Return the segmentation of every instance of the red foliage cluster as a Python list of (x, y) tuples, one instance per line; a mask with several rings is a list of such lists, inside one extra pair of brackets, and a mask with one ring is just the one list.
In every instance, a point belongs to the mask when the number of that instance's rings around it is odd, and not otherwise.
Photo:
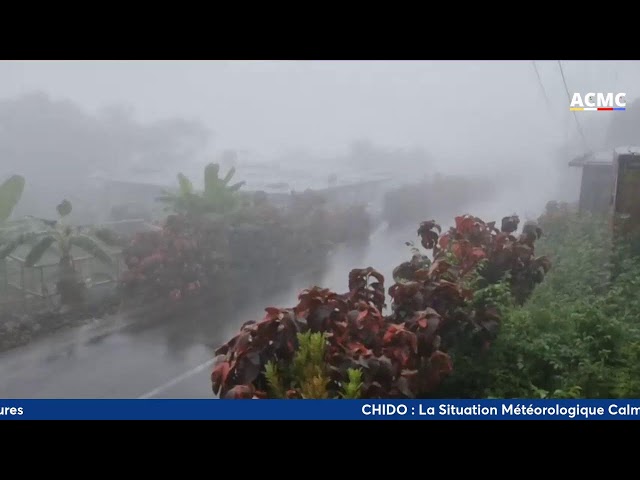
[(204, 262), (201, 249), (198, 248), (198, 238), (175, 217), (170, 220), (162, 231), (141, 232), (136, 235), (128, 246), (123, 252), (124, 260), (128, 270), (123, 273), (120, 283), (127, 293), (142, 293), (142, 297), (162, 297), (177, 301), (189, 296), (197, 294), (206, 281)]
[(124, 250), (124, 259), (128, 269), (121, 278), (121, 285), (125, 298), (139, 297), (143, 300), (161, 299), (184, 300), (197, 294), (202, 301), (213, 303), (242, 301), (247, 290), (259, 296), (289, 285), (290, 278), (304, 270), (321, 269), (324, 265), (326, 255), (335, 244), (361, 241), (370, 235), (370, 226), (366, 210), (357, 207), (331, 210), (315, 203), (316, 196), (301, 195), (296, 197), (291, 209), (279, 209), (257, 195), (254, 202), (225, 215), (208, 215), (180, 214), (169, 216), (162, 231), (138, 234)]
[(470, 335), (480, 339), (479, 346), (485, 349), (497, 333), (500, 319), (498, 312), (492, 305), (483, 305), (473, 301), (477, 289), (500, 280), (509, 272), (512, 291), (518, 301), (540, 281), (550, 266), (547, 258), (534, 258), (534, 243), (541, 233), (535, 225), (526, 225), (520, 237), (514, 235), (519, 223), (518, 217), (505, 217), (500, 229), (475, 217), (462, 216), (456, 218), (455, 226), (440, 236), (441, 228), (434, 221), (422, 222), (418, 231), (423, 247), (432, 251), (433, 261), (414, 262), (415, 268), (405, 271), (406, 281), (391, 285), (392, 313), (384, 317), (385, 300), (384, 277), (372, 268), (352, 270), (349, 276), (349, 292), (342, 295), (317, 287), (301, 292), (297, 306), (290, 309), (267, 308), (265, 317), (260, 323), (250, 322), (243, 325), (239, 334), (216, 351), (218, 358), (211, 377), (213, 392), (224, 398), (265, 398), (267, 389), (263, 366), (269, 361), (289, 363), (297, 350), (297, 333), (302, 331), (325, 332), (327, 338), (326, 361), (332, 376), (328, 391), (337, 396), (340, 383), (346, 381), (348, 368), (360, 368), (363, 373), (362, 397), (367, 398), (422, 398), (432, 396), (442, 381), (452, 370), (452, 362), (447, 350)]

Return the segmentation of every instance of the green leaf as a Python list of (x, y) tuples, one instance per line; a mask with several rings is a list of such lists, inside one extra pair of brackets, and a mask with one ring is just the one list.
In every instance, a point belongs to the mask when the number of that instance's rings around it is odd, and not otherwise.
[(41, 259), (44, 254), (55, 241), (55, 237), (48, 235), (40, 240), (31, 250), (26, 257), (25, 262), (25, 267), (32, 267)]
[(28, 232), (24, 232), (14, 237), (5, 239), (0, 245), (0, 259), (3, 259), (10, 255), (15, 249), (24, 244), (31, 245), (37, 244), (43, 237), (50, 236), (52, 232), (48, 231)]
[(224, 185), (227, 185), (231, 179), (234, 175), (236, 171), (235, 167), (231, 167), (222, 181)]
[(362, 385), (362, 374), (361, 370), (357, 369), (350, 368), (347, 370), (348, 376), (348, 380), (343, 386), (340, 396), (345, 399), (355, 399), (360, 398)]
[(85, 234), (75, 234), (69, 240), (70, 244), (80, 248), (104, 263), (110, 265), (114, 263), (112, 258), (99, 242), (99, 240)]
[(119, 238), (117, 234), (112, 230), (108, 228), (98, 228), (93, 231), (93, 235), (99, 240), (103, 243), (108, 246), (114, 247), (119, 246)]
[(245, 181), (241, 181), (229, 187), (228, 188), (229, 191), (234, 192), (238, 191), (241, 187), (245, 185), (246, 183)]
[(64, 217), (70, 214), (72, 210), (72, 205), (69, 201), (65, 199), (56, 207), (58, 214), (62, 217)]
[(22, 242), (19, 237), (18, 239), (14, 239), (0, 245), (0, 260), (4, 259), (11, 254), (14, 250), (20, 246)]
[(204, 188), (205, 194), (210, 195), (217, 191), (220, 187), (219, 170), (219, 165), (215, 163), (210, 163), (205, 167), (204, 176)]
[(193, 193), (193, 187), (192, 183), (184, 174), (180, 173), (177, 176), (180, 188), (181, 195), (185, 195)]
[(9, 219), (14, 208), (19, 201), (24, 191), (25, 181), (24, 177), (15, 174), (5, 181), (0, 187), (0, 222), (3, 222)]
[(276, 364), (272, 361), (268, 361), (265, 366), (265, 378), (267, 382), (272, 398), (285, 398), (285, 390), (282, 382), (281, 375)]

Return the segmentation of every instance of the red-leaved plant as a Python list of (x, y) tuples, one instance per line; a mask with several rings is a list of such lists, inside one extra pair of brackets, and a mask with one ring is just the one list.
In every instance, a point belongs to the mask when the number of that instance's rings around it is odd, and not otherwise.
[[(211, 377), (213, 392), (223, 398), (266, 398), (269, 392), (264, 368), (269, 362), (285, 366), (291, 363), (298, 347), (298, 332), (324, 332), (326, 340), (325, 359), (329, 374), (327, 389), (331, 396), (337, 397), (350, 369), (359, 369), (362, 373), (361, 398), (427, 398), (432, 396), (444, 378), (453, 371), (452, 361), (447, 351), (472, 336), (480, 349), (486, 349), (497, 334), (501, 316), (491, 303), (477, 302), (476, 291), (506, 279), (516, 302), (524, 301), (550, 268), (548, 258), (534, 256), (534, 242), (542, 233), (536, 225), (527, 224), (519, 236), (514, 235), (519, 223), (518, 217), (505, 217), (500, 229), (473, 216), (460, 216), (455, 219), (455, 226), (444, 234), (434, 221), (423, 222), (418, 230), (422, 246), (431, 252), (433, 260), (417, 255), (404, 265), (402, 278), (389, 289), (393, 311), (385, 317), (385, 291), (383, 275), (371, 268), (352, 270), (349, 276), (349, 292), (341, 294), (317, 287), (303, 291), (296, 307), (284, 309), (270, 307), (262, 321), (245, 323), (238, 334), (216, 351), (217, 358)], [(293, 385), (287, 392), (287, 398), (304, 398)]]
[(181, 216), (175, 215), (169, 217), (162, 231), (141, 232), (137, 234), (123, 251), (124, 259), (127, 269), (122, 275), (121, 286), (130, 297), (134, 292), (144, 299), (157, 298), (167, 298), (178, 302), (187, 297), (197, 295), (208, 279), (204, 272), (215, 271), (214, 261), (219, 257), (214, 256), (215, 250), (202, 250), (201, 245), (204, 232), (194, 227), (194, 223)]

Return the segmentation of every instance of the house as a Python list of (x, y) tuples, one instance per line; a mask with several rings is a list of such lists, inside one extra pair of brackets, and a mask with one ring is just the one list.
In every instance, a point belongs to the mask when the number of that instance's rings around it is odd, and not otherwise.
[(624, 231), (629, 234), (633, 233), (636, 237), (639, 233), (640, 221), (640, 174), (640, 147), (620, 147), (615, 149), (613, 157), (614, 173), (614, 191), (612, 200), (615, 222), (618, 234)]
[(579, 207), (580, 211), (603, 214), (609, 212), (612, 206), (615, 177), (614, 172), (614, 151), (589, 153), (576, 158), (569, 162), (569, 166), (582, 168), (582, 174), (580, 190)]

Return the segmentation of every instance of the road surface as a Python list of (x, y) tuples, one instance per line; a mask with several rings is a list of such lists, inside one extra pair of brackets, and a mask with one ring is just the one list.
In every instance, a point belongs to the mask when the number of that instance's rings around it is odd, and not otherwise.
[(246, 306), (235, 313), (232, 318), (214, 318), (215, 314), (202, 314), (197, 318), (174, 318), (167, 322), (128, 323), (126, 318), (117, 317), (100, 321), (97, 325), (68, 330), (0, 355), (0, 398), (214, 398), (209, 379), (214, 349), (230, 338), (244, 321), (262, 318), (266, 306), (294, 306), (298, 292), (317, 283), (342, 293), (347, 290), (348, 273), (351, 268), (373, 266), (386, 275), (389, 287), (391, 269), (411, 256), (405, 244), (405, 240), (414, 240), (415, 228), (391, 236), (383, 229), (373, 234), (368, 248), (355, 251), (346, 247), (335, 253), (321, 282), (310, 281), (258, 305)]

